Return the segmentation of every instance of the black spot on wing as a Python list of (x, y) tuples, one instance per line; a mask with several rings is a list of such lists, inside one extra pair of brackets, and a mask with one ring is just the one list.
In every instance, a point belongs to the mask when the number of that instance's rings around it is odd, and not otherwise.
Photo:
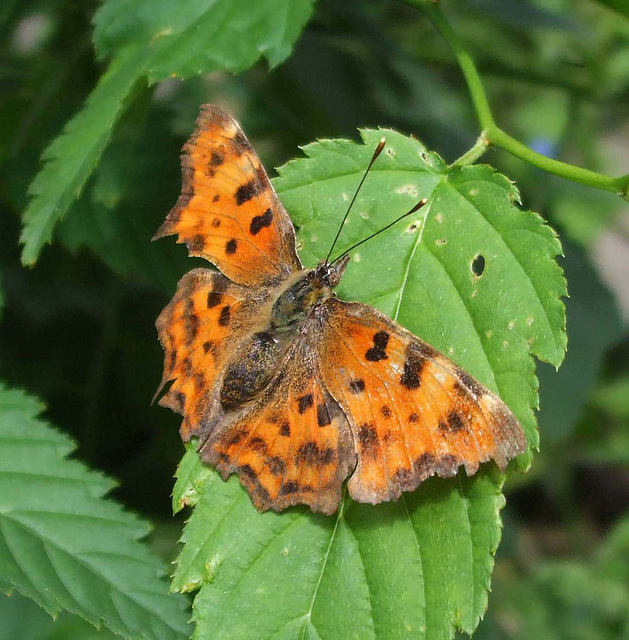
[(238, 132), (235, 136), (231, 141), (231, 147), (236, 156), (240, 156), (247, 151), (251, 151), (251, 146), (248, 141), (246, 137), (242, 131), (238, 131)]
[(235, 253), (237, 248), (237, 242), (235, 239), (231, 239), (226, 243), (225, 248), (225, 250), (226, 254), (231, 255)]
[(212, 342), (210, 341), (205, 341), (202, 346), (204, 353), (206, 354), (212, 350), (214, 346)]
[(312, 407), (314, 402), (312, 393), (308, 393), (298, 399), (298, 410), (300, 414), (303, 414), (308, 408)]
[(258, 437), (253, 437), (248, 443), (251, 449), (262, 453), (266, 453), (267, 449), (267, 444), (262, 438)]
[(329, 425), (331, 422), (331, 418), (330, 413), (326, 404), (321, 402), (317, 407), (317, 422), (319, 427), (323, 427)]
[(252, 235), (256, 235), (260, 232), (262, 228), (268, 227), (272, 224), (273, 218), (272, 212), (269, 207), (262, 215), (256, 216), (251, 220), (250, 227), (250, 232)]
[(223, 296), (222, 294), (226, 291), (227, 287), (227, 280), (224, 278), (215, 278), (213, 288), (208, 294), (207, 301), (207, 307), (212, 308), (217, 306), (221, 303)]
[(365, 388), (365, 383), (363, 379), (358, 378), (350, 381), (349, 386), (350, 390), (355, 394), (359, 394), (363, 392)]
[(363, 423), (358, 428), (357, 435), (361, 453), (361, 455), (371, 458), (377, 457), (379, 452), (379, 441), (376, 429), (372, 423)]
[(406, 388), (410, 390), (419, 388), (421, 381), (421, 373), (425, 364), (426, 360), (421, 351), (419, 344), (411, 343), (405, 348), (405, 359), (403, 372), (400, 378), (400, 383)]
[(253, 179), (239, 186), (234, 195), (236, 204), (240, 206), (252, 199), (264, 190), (264, 188), (257, 179)]
[(375, 362), (387, 359), (386, 349), (389, 339), (389, 334), (385, 331), (379, 331), (374, 335), (373, 340), (374, 346), (372, 347), (366, 352), (365, 356), (368, 361)]
[(297, 454), (297, 464), (304, 463), (312, 466), (321, 465), (327, 465), (334, 461), (335, 457), (334, 449), (329, 447), (319, 448), (316, 442), (307, 442), (299, 447)]
[(246, 464), (241, 466), (240, 466), (238, 470), (242, 476), (250, 480), (256, 479), (257, 475), (256, 473), (250, 465)]
[(426, 452), (417, 457), (413, 462), (413, 466), (414, 470), (419, 477), (419, 478), (424, 479), (431, 475), (435, 472), (435, 457), (433, 454)]
[(200, 320), (194, 311), (194, 302), (193, 298), (189, 298), (185, 303), (185, 307), (184, 330), (186, 343), (191, 344), (197, 336), (200, 328)]
[(285, 472), (285, 465), (284, 461), (280, 458), (276, 456), (269, 456), (266, 460), (269, 469), (274, 476), (278, 476)]
[(230, 305), (225, 305), (221, 310), (219, 317), (218, 324), (221, 326), (225, 326), (229, 325), (231, 313)]
[(290, 481), (283, 484), (279, 491), (280, 495), (284, 495), (291, 494), (295, 493), (299, 491), (299, 485), (294, 481)]
[(445, 433), (457, 433), (467, 428), (464, 422), (459, 413), (453, 410), (448, 415), (445, 420), (440, 421), (438, 425), (439, 430)]

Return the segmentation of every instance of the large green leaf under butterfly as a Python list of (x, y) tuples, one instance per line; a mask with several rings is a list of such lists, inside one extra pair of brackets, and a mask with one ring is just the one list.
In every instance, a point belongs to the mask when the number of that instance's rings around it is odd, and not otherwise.
[(74, 448), (74, 443), (66, 436), (48, 426), (37, 415), (44, 409), (38, 401), (17, 390), (9, 390), (0, 384), (0, 591), (9, 592), (14, 589), (32, 599), (54, 616), (65, 609), (96, 625), (103, 625), (130, 640), (182, 640), (189, 636), (184, 599), (167, 595), (167, 584), (162, 578), (164, 570), (161, 564), (138, 539), (148, 533), (148, 526), (113, 502), (102, 497), (115, 485), (111, 480), (66, 457)]
[[(517, 189), (487, 165), (451, 169), (416, 141), (391, 131), (364, 130), (363, 145), (344, 140), (321, 141), (304, 147), (305, 156), (282, 167), (274, 186), (298, 227), (302, 260), (309, 266), (326, 255), (342, 215), (380, 138), (385, 134), (388, 144), (367, 179), (340, 237), (338, 253), (390, 222), (425, 197), (429, 203), (415, 215), (357, 249), (339, 291), (340, 296), (376, 306), (453, 359), (504, 399), (522, 423), (531, 450), (538, 441), (533, 409), (538, 401), (533, 355), (558, 367), (566, 347), (564, 307), (565, 282), (556, 258), (562, 250), (555, 234), (538, 215), (519, 208)], [(194, 606), (195, 638), (230, 639), (397, 639), (407, 637), (437, 640), (452, 638), (456, 628), (471, 634), (485, 610), (495, 550), (499, 542), (503, 479), (491, 463), (472, 478), (430, 479), (397, 502), (374, 506), (357, 504), (346, 497), (338, 514), (326, 518), (301, 509), (259, 515), (234, 477), (224, 484), (213, 471), (201, 464), (192, 446), (181, 463), (174, 495), (175, 510), (187, 504), (195, 507), (185, 530), (173, 588), (185, 591), (199, 589)], [(530, 463), (530, 451), (517, 460), (522, 469)]]

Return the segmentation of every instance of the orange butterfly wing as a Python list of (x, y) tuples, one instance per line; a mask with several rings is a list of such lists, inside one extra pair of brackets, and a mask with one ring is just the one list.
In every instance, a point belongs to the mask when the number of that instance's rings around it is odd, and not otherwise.
[(182, 438), (186, 441), (203, 430), (203, 424), (212, 408), (218, 403), (218, 391), (217, 386), (228, 359), (232, 356), (241, 340), (250, 333), (253, 321), (267, 298), (263, 290), (254, 297), (249, 290), (230, 281), (222, 274), (206, 269), (195, 269), (182, 278), (178, 285), (176, 294), (157, 319), (156, 325), (165, 356), (163, 376), (156, 397), (171, 379), (172, 384), (158, 404), (171, 408), (184, 416), (181, 431)]
[(248, 490), (255, 506), (261, 510), (273, 509), (280, 511), (291, 505), (306, 504), (314, 511), (330, 514), (335, 513), (340, 500), (342, 483), (357, 462), (346, 416), (324, 388), (310, 346), (297, 337), (279, 367), (277, 376), (254, 402), (226, 424), (221, 424), (202, 441), (200, 452), (202, 459), (217, 468), (225, 480), (231, 472), (238, 472), (242, 483)]
[(435, 474), (443, 477), (454, 476), (462, 464), (468, 475), (475, 473), (480, 463), (493, 459), (503, 471), (509, 459), (525, 451), (526, 444), (523, 430), (511, 412), (501, 400), (448, 359), (370, 306), (331, 299), (325, 305), (319, 356), (324, 385), (346, 414), (354, 439), (358, 462), (348, 485), (350, 495), (358, 501), (373, 503), (397, 499), (402, 491), (412, 491), (426, 478)]
[(220, 108), (212, 105), (204, 105), (196, 122), (196, 129), (182, 151), (182, 194), (153, 239), (177, 233), (179, 242), (186, 242), (190, 255), (203, 257), (215, 264), (225, 276), (238, 283), (250, 286), (276, 284), (301, 266), (295, 250), (295, 237), (292, 223), (276, 195), (258, 157), (235, 120)]

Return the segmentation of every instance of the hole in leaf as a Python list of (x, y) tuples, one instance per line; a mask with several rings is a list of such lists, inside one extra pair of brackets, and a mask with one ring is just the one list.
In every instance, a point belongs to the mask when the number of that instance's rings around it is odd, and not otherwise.
[(486, 262), (484, 256), (479, 253), (473, 260), (471, 264), (471, 269), (474, 274), (478, 277), (482, 276), (485, 270), (485, 266)]

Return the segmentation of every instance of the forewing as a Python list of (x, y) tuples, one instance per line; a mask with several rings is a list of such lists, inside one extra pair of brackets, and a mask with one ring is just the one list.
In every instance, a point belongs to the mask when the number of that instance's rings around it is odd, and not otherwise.
[(164, 350), (164, 372), (156, 397), (169, 380), (174, 382), (158, 403), (172, 409), (184, 416), (181, 431), (182, 439), (187, 440), (203, 431), (202, 421), (217, 400), (218, 394), (217, 383), (230, 355), (236, 352), (240, 342), (250, 331), (260, 307), (264, 302), (263, 291), (255, 299), (248, 289), (235, 284), (219, 273), (205, 269), (195, 269), (181, 279), (174, 297), (161, 313), (156, 322), (159, 338)]
[(273, 189), (261, 162), (235, 120), (220, 108), (212, 105), (204, 105), (196, 122), (196, 129), (184, 147), (182, 158), (182, 194), (153, 239), (178, 234), (178, 242), (186, 243), (190, 255), (202, 257), (212, 262), (230, 279), (240, 284), (251, 285), (275, 284), (301, 267), (295, 248), (295, 238), (293, 226)]
[(396, 499), (402, 491), (412, 491), (426, 478), (435, 474), (443, 477), (454, 476), (462, 464), (468, 475), (475, 473), (480, 463), (493, 459), (503, 471), (508, 460), (525, 451), (526, 443), (522, 428), (504, 403), (450, 360), (371, 307), (357, 303), (345, 303), (332, 298), (324, 305), (323, 336), (319, 355), (324, 384), (346, 414), (354, 439), (358, 460), (356, 469), (349, 482), (349, 493), (357, 501), (373, 503)]
[(342, 482), (354, 467), (356, 458), (347, 421), (341, 409), (324, 388), (308, 346), (296, 339), (276, 377), (254, 403), (213, 433), (201, 446), (200, 451), (203, 460), (215, 466), (224, 478), (234, 472), (239, 473), (241, 482), (247, 489), (255, 506), (261, 510), (273, 509), (279, 511), (296, 504), (306, 504), (314, 511), (330, 514), (335, 512), (340, 501)]

